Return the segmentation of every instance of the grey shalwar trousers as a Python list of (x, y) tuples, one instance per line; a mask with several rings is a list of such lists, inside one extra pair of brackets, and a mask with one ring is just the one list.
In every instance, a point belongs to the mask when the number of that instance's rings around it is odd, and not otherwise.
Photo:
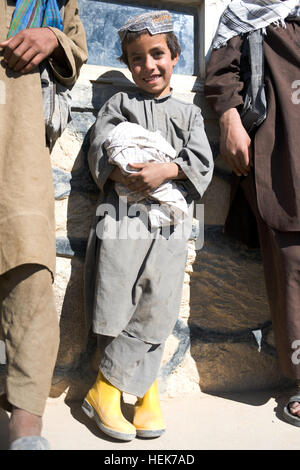
[(98, 343), (102, 358), (100, 364), (100, 370), (110, 383), (123, 392), (130, 393), (139, 397), (143, 397), (145, 393), (157, 377), (164, 349), (164, 343), (156, 344), (148, 343), (127, 333), (126, 331), (122, 331), (116, 338), (98, 335)]
[[(122, 391), (142, 397), (157, 377), (166, 339), (171, 333), (178, 317), (180, 306), (187, 253), (187, 241), (191, 233), (193, 208), (191, 204), (189, 217), (184, 221), (183, 226), (179, 225), (172, 229), (156, 229), (145, 238), (125, 237), (119, 239), (112, 237), (98, 239), (97, 260), (97, 270), (95, 286), (92, 327), (94, 332), (100, 336), (98, 341), (102, 351), (100, 370), (109, 382)], [(139, 217), (106, 217), (106, 224), (111, 223), (113, 228), (119, 226), (119, 233), (124, 233), (124, 226), (133, 227)]]

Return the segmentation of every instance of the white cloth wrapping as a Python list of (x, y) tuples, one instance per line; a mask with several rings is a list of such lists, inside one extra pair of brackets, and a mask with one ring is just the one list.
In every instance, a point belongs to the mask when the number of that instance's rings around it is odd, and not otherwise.
[[(171, 162), (176, 156), (176, 151), (165, 139), (158, 131), (152, 132), (137, 124), (126, 122), (122, 122), (115, 127), (109, 134), (104, 144), (108, 155), (109, 163), (113, 164), (119, 167), (124, 174), (138, 172), (127, 164), (131, 163), (140, 163), (153, 162), (160, 163)], [(148, 195), (131, 191), (121, 183), (115, 183), (115, 189), (119, 197), (127, 198), (128, 203), (134, 203), (141, 202), (148, 214), (151, 227), (155, 228), (163, 226), (181, 223), (188, 214), (188, 206), (185, 197), (186, 191), (173, 181), (167, 181), (160, 186)]]
[(223, 13), (220, 19), (216, 34), (212, 45), (212, 49), (217, 49), (226, 45), (227, 41), (236, 35), (243, 34), (266, 27), (273, 23), (283, 27), (285, 24), (284, 20), (289, 17), (299, 17), (300, 13), (300, 1), (298, 0), (232, 0)]

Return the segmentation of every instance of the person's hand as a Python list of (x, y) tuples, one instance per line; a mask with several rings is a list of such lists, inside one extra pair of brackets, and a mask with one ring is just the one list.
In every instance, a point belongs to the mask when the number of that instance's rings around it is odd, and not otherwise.
[(24, 75), (25, 74), (30, 72), (34, 69), (45, 59), (55, 52), (60, 47), (55, 34), (47, 26), (42, 28), (29, 28), (21, 31), (14, 36), (5, 41), (0, 44), (0, 48), (4, 48), (4, 60), (9, 68)]
[(128, 188), (132, 191), (137, 192), (143, 192), (148, 193), (155, 190), (158, 187), (167, 179), (175, 179), (178, 175), (179, 167), (174, 163), (134, 163), (129, 166), (139, 171), (135, 173), (132, 173), (125, 177), (125, 183)]
[(251, 140), (242, 123), (238, 112), (235, 108), (231, 108), (222, 115), (220, 119), (220, 153), (221, 155), (232, 170), (234, 172), (239, 176), (245, 176), (249, 173), (252, 162), (252, 155)]

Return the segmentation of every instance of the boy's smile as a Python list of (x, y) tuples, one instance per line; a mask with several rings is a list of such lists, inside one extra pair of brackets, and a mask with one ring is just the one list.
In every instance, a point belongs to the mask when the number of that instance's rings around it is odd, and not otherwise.
[(178, 55), (172, 60), (171, 53), (167, 44), (165, 34), (159, 34), (152, 36), (146, 32), (127, 45), (127, 50), (129, 66), (134, 81), (141, 89), (158, 97), (164, 96), (170, 92), (170, 81), (174, 67), (178, 60)]

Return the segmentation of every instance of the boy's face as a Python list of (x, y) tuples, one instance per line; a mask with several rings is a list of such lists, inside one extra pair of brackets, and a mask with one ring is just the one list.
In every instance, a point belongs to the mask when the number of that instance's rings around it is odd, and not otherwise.
[(152, 36), (146, 32), (127, 45), (127, 52), (129, 67), (134, 81), (138, 87), (147, 92), (152, 94), (156, 97), (162, 97), (170, 92), (170, 81), (173, 69), (178, 60), (178, 55), (172, 60), (171, 53), (168, 47), (165, 34), (159, 34)]

